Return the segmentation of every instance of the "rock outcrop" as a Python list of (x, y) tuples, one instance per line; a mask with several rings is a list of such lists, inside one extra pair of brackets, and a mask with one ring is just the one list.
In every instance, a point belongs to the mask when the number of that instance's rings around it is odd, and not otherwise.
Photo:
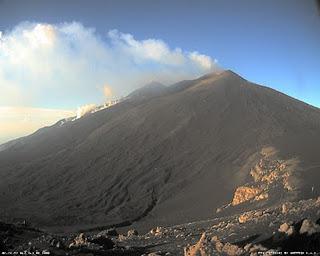
[(138, 235), (138, 231), (134, 229), (130, 229), (129, 231), (128, 229), (127, 235), (128, 237), (137, 236)]
[(79, 235), (75, 237), (73, 242), (69, 245), (69, 248), (84, 246), (88, 244), (88, 241), (84, 234), (85, 233), (80, 233)]
[(242, 186), (237, 188), (234, 194), (234, 196), (232, 201), (232, 205), (234, 206), (250, 200), (253, 199), (262, 192), (262, 189), (255, 187)]
[(210, 256), (220, 254), (233, 256), (240, 255), (244, 255), (245, 251), (244, 249), (236, 245), (229, 243), (230, 242), (225, 243), (221, 242), (219, 238), (215, 236), (210, 239), (205, 233), (203, 233), (199, 241), (195, 245), (186, 247), (184, 250), (184, 255), (187, 256)]
[(299, 233), (302, 234), (312, 235), (312, 234), (320, 232), (320, 226), (312, 221), (308, 219), (304, 219), (300, 228)]
[[(231, 204), (233, 206), (235, 206), (247, 202), (259, 201), (264, 200), (268, 200), (272, 194), (270, 191), (276, 187), (285, 192), (289, 192), (295, 189), (294, 185), (292, 181), (292, 170), (294, 170), (297, 164), (297, 160), (292, 159), (288, 160), (281, 160), (277, 158), (277, 154), (275, 148), (268, 148), (267, 153), (265, 152), (265, 148), (263, 148), (260, 153), (261, 157), (258, 161), (250, 171), (250, 175), (253, 181), (240, 186), (235, 190)], [(218, 208), (220, 212), (224, 209), (222, 208)]]
[(203, 233), (200, 239), (195, 245), (191, 245), (185, 248), (184, 249), (184, 255), (187, 256), (204, 256), (215, 255), (216, 253), (215, 247), (214, 246), (209, 237), (204, 233)]

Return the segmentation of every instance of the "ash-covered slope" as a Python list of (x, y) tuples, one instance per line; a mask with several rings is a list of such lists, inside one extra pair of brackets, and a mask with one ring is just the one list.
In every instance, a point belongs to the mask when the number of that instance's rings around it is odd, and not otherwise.
[(111, 107), (71, 122), (42, 129), (32, 135), (19, 140), (0, 151), (0, 218), (9, 221), (15, 218), (23, 218), (41, 227), (69, 229), (82, 229), (116, 224), (125, 225), (133, 222), (138, 226), (166, 225), (201, 219), (214, 216), (216, 208), (231, 202), (237, 188), (247, 183), (251, 186), (265, 186), (261, 180), (254, 181), (250, 171), (262, 160), (273, 168), (273, 161), (287, 161), (290, 174), (291, 191), (273, 184), (267, 186), (269, 197), (262, 200), (247, 200), (243, 203), (226, 207), (225, 214), (249, 208), (276, 203), (282, 200), (320, 195), (319, 173), (320, 159), (320, 110), (271, 89), (253, 84), (229, 71), (189, 81), (184, 81), (167, 88), (158, 87), (156, 95), (148, 92), (146, 97), (140, 97), (143, 91)]

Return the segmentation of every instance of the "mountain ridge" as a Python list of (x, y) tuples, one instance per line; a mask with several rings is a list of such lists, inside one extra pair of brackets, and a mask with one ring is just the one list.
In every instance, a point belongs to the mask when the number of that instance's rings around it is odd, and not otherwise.
[[(250, 170), (259, 159), (261, 149), (271, 146), (278, 152), (275, 159), (286, 160), (298, 158), (299, 166), (294, 177), (299, 196), (295, 193), (280, 191), (282, 198), (303, 197), (309, 196), (312, 184), (316, 194), (320, 189), (319, 185), (312, 183), (318, 176), (317, 167), (306, 175), (299, 169), (306, 169), (318, 164), (320, 117), (319, 110), (274, 90), (251, 83), (231, 71), (227, 71), (194, 80), (178, 83), (166, 89), (164, 93), (150, 98), (125, 100), (107, 109), (88, 115), (59, 127), (50, 127), (25, 138), (22, 142), (0, 152), (0, 192), (4, 195), (0, 200), (0, 205), (5, 206), (0, 213), (0, 218), (25, 217), (42, 227), (80, 229), (135, 221), (136, 227), (149, 227), (158, 224), (164, 225), (175, 224), (202, 219), (215, 215), (215, 209), (230, 202), (237, 187), (244, 185), (250, 178)], [(254, 202), (247, 207), (272, 204), (279, 199), (270, 199)], [(241, 206), (228, 208), (229, 213), (237, 212)], [(44, 207), (40, 213), (38, 207)], [(171, 218), (165, 216), (169, 213)]]

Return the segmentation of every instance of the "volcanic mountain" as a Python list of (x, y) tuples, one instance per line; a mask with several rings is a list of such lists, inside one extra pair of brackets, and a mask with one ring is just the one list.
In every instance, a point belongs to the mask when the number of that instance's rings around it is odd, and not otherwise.
[(152, 227), (156, 225), (169, 225), (198, 220), (287, 201), (313, 197), (320, 194), (320, 110), (269, 88), (252, 83), (229, 70), (216, 74), (210, 74), (195, 80), (183, 81), (167, 87), (157, 83), (153, 83), (133, 93), (123, 101), (111, 107), (85, 116), (79, 119), (43, 128), (31, 135), (2, 145), (0, 153), (0, 219), (11, 221), (22, 218), (44, 228), (63, 231), (94, 228), (101, 226), (123, 226), (131, 224), (138, 227)]

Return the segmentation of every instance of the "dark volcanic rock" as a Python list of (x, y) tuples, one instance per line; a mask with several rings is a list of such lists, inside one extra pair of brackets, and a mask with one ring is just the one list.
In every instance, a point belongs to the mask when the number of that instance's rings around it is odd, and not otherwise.
[(98, 244), (98, 245), (103, 247), (103, 249), (112, 249), (114, 246), (115, 245), (113, 241), (109, 238), (101, 236), (98, 236), (88, 241), (92, 242), (90, 243)]
[(3, 240), (1, 238), (0, 243), (0, 252), (7, 251), (7, 248)]
[[(319, 172), (320, 132), (320, 110), (271, 89), (251, 83), (230, 71), (218, 73), (164, 88), (160, 86), (152, 87), (150, 95), (142, 90), (143, 97), (131, 97), (111, 107), (64, 124), (44, 128), (31, 135), (7, 144), (0, 152), (0, 219), (11, 221), (22, 216), (39, 227), (48, 230), (67, 231), (90, 230), (131, 225), (144, 229), (211, 218), (215, 209), (230, 202), (233, 192), (247, 182), (251, 169), (260, 157), (260, 151), (266, 147), (273, 147), (278, 153), (281, 160), (295, 159), (298, 163), (290, 171), (291, 176), (285, 177), (285, 185), (294, 185), (292, 191), (285, 191), (273, 186), (271, 193), (257, 195), (261, 200), (253, 203), (275, 205), (283, 201), (313, 197), (320, 194)], [(219, 216), (247, 211), (253, 205), (239, 204), (221, 211)]]
[[(320, 253), (320, 234), (319, 229), (315, 229), (316, 224), (309, 220), (304, 220), (294, 224), (295, 231), (289, 235), (285, 236), (281, 236), (280, 239), (278, 234), (273, 235), (271, 238), (267, 239), (261, 243), (268, 248), (276, 249), (283, 252), (292, 252), (297, 251), (295, 252), (314, 253)], [(299, 232), (302, 227), (303, 233)]]

